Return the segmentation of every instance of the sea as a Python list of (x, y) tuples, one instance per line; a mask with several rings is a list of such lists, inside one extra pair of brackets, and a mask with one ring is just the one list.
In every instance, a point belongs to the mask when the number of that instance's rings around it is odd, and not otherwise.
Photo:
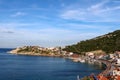
[(76, 63), (71, 60), (65, 58), (51, 57), (47, 57), (33, 56), (17, 55), (8, 53), (8, 51), (13, 50), (11, 49), (1, 48), (0, 51), (0, 80), (77, 80), (77, 76), (79, 76), (81, 78), (85, 76), (88, 76), (93, 73), (96, 74), (97, 74), (104, 70), (100, 67), (101, 66), (91, 64), (83, 63)]

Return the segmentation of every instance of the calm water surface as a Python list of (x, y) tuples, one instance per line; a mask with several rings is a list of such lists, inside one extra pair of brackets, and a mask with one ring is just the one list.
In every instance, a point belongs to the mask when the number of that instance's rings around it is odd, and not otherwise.
[(97, 73), (101, 72), (101, 70), (99, 66), (85, 64), (85, 63), (83, 64), (79, 63), (75, 63), (68, 59), (60, 58), (46, 57), (30, 56), (25, 56), (15, 55), (7, 53), (10, 49), (0, 49), (0, 80), (75, 80), (77, 79), (77, 75), (80, 75), (78, 76), (82, 77), (86, 75), (90, 75), (92, 73)]

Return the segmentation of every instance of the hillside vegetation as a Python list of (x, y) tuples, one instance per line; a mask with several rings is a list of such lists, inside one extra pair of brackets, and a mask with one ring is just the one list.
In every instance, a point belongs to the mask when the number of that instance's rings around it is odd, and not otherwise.
[(105, 35), (94, 38), (89, 40), (81, 41), (76, 44), (68, 46), (67, 46), (63, 49), (70, 52), (73, 52), (81, 54), (85, 52), (93, 51), (98, 50), (102, 50), (106, 52), (107, 53), (112, 53), (117, 50), (120, 50), (120, 30), (117, 30), (111, 33), (109, 33)]
[(22, 46), (24, 47), (20, 47), (10, 51), (9, 53), (15, 54), (26, 55), (31, 55), (44, 56), (63, 56), (62, 52), (60, 47), (51, 48), (47, 48), (36, 46)]

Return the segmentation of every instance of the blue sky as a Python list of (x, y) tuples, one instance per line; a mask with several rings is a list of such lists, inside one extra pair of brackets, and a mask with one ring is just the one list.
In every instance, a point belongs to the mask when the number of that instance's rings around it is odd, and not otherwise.
[(27, 45), (37, 45), (45, 47), (62, 46), (73, 44), (79, 42), (79, 41), (88, 39), (108, 33), (118, 29), (120, 29), (120, 0), (0, 0), (0, 46), (1, 48), (6, 47), (4, 48), (11, 47), (15, 47)]

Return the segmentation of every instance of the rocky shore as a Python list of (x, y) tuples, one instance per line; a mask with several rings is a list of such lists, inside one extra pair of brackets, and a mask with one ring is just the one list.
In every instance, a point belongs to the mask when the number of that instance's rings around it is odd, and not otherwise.
[(9, 51), (9, 53), (19, 55), (23, 55), (36, 56), (44, 56), (57, 57), (63, 57), (64, 55), (60, 53), (62, 53), (59, 47), (53, 48), (45, 48), (37, 46), (23, 46), (25, 47), (20, 47), (13, 50)]

